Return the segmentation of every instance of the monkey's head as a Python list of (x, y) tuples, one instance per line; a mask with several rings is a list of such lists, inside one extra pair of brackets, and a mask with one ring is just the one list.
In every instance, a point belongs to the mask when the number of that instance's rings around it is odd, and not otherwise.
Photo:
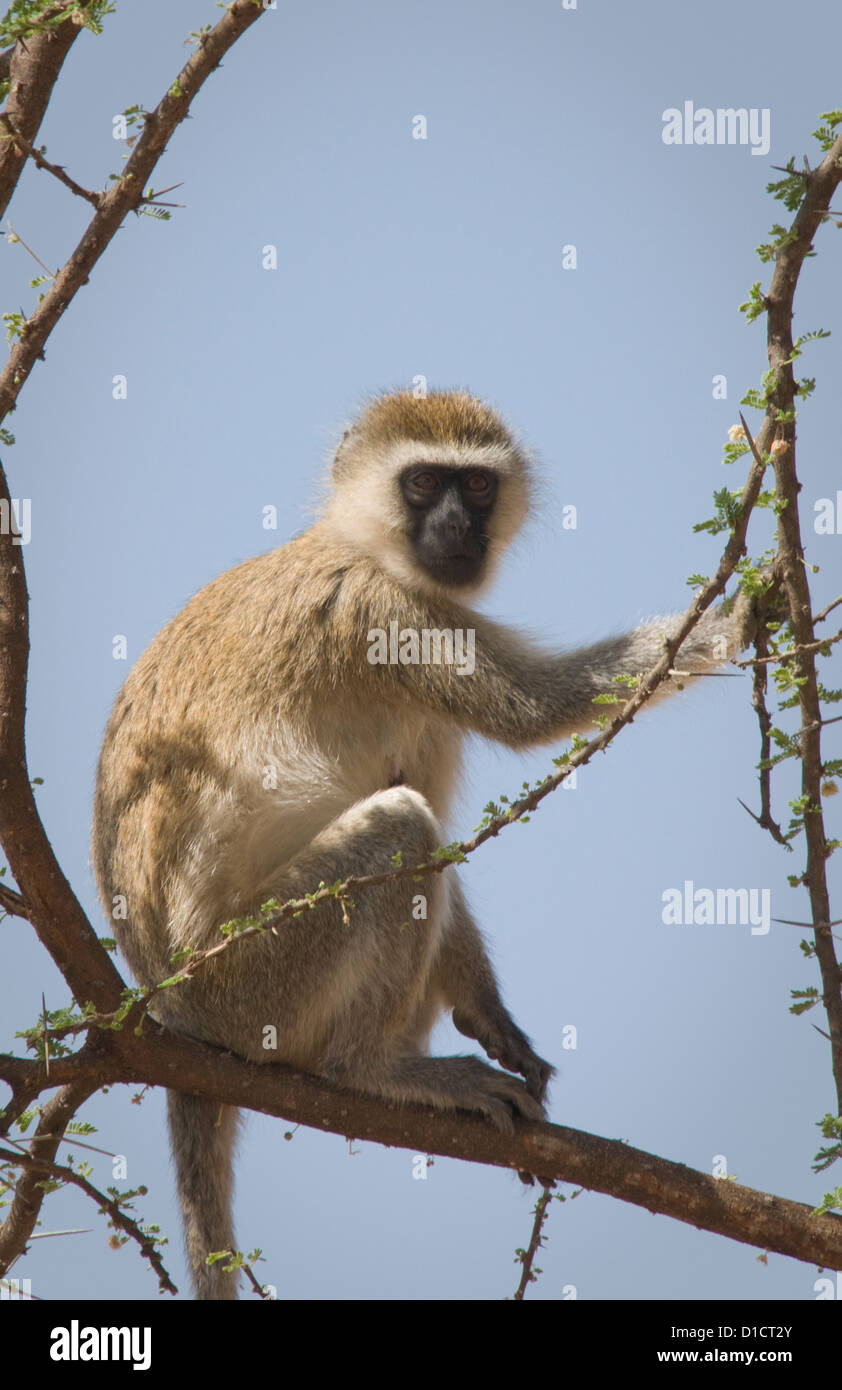
[(333, 493), (324, 519), (346, 544), (365, 552), (406, 586), (438, 595), (447, 594), (460, 598), (478, 593), (491, 579), (501, 554), (527, 516), (530, 491), (530, 462), (495, 411), (466, 392), (433, 392), (421, 399), (404, 390), (378, 397), (345, 433), (332, 466)]

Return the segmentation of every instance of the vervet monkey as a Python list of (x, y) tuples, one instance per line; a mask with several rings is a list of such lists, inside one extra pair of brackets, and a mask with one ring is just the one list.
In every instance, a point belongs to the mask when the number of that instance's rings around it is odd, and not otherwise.
[[(332, 491), (317, 524), (291, 542), (225, 573), (199, 592), (142, 654), (119, 694), (107, 727), (97, 777), (92, 859), (106, 912), (124, 894), (128, 916), (113, 925), (136, 979), (147, 987), (168, 977), (174, 952), (216, 944), (221, 924), (256, 910), (271, 897), (284, 901), (350, 876), (386, 872), (399, 849), (405, 864), (422, 861), (447, 840), (448, 810), (459, 780), (462, 738), (472, 732), (517, 749), (553, 742), (594, 724), (614, 677), (654, 666), (675, 618), (651, 620), (630, 633), (563, 654), (550, 652), (466, 606), (485, 586), (529, 510), (531, 461), (496, 413), (464, 392), (379, 396), (345, 434), (332, 464)], [(347, 925), (335, 900), (227, 951), (199, 969), (194, 979), (158, 995), (153, 1011), (169, 1027), (262, 1063), (280, 1062), (387, 1100), (478, 1112), (504, 1131), (518, 1118), (540, 1120), (551, 1070), (508, 1014), (454, 867), (416, 882), (408, 877), (359, 892)], [(232, 1159), (237, 1113), (210, 1100), (170, 1091), (169, 1115), (192, 1279), (199, 1299), (236, 1299), (235, 1278), (205, 1263), (208, 1253), (236, 1248), (231, 1215)], [(681, 667), (704, 671), (744, 645), (746, 606), (708, 612), (681, 648)], [(426, 1048), (435, 1019), (450, 1008), (455, 1026), (506, 1069), (501, 1071), (473, 1056), (429, 1057)], [(473, 663), (457, 670), (443, 634), (474, 634)], [(263, 1046), (269, 1027), (276, 1029), (277, 1049)]]

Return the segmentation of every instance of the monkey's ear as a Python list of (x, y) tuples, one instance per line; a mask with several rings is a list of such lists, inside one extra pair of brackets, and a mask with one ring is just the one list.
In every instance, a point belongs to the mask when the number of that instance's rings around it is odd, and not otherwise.
[(352, 434), (352, 428), (350, 427), (344, 430), (340, 441), (334, 452), (332, 467), (332, 472), (335, 479), (339, 478), (343, 471), (343, 466), (347, 461), (346, 455), (348, 451), (346, 447)]

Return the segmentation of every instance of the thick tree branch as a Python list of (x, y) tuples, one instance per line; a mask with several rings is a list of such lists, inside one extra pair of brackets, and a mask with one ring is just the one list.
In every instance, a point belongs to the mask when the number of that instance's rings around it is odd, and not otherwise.
[[(30, 783), (25, 746), (25, 705), (29, 648), (27, 591), (19, 539), (10, 528), (0, 528), (0, 838), (13, 875), (22, 890), (24, 911), (81, 1005), (90, 999), (101, 1009), (116, 1009), (125, 985), (97, 938), (56, 859), (41, 822)], [(11, 512), (6, 476), (0, 467), (0, 500), (5, 498)]]
[[(129, 1030), (99, 1038), (96, 1053), (86, 1047), (74, 1060), (76, 1080), (61, 1094), (86, 1096), (94, 1086), (126, 1081), (179, 1089), (237, 1107), (243, 1106), (323, 1131), (397, 1147), (538, 1174), (543, 1182), (554, 1179), (610, 1195), (737, 1241), (830, 1268), (842, 1270), (842, 1217), (831, 1214), (815, 1215), (807, 1205), (721, 1180), (622, 1143), (552, 1124), (518, 1125), (514, 1135), (504, 1136), (480, 1117), (462, 1113), (444, 1114), (417, 1105), (398, 1105), (334, 1087), (321, 1079), (299, 1074), (280, 1064), (256, 1065), (194, 1040), (167, 1033), (161, 1026), (147, 1019), (142, 1037), (134, 1037)], [(44, 1064), (0, 1057), (0, 1076), (12, 1066), (16, 1082), (44, 1080)], [(43, 1133), (58, 1127), (45, 1110)], [(21, 1247), (1, 1244), (7, 1259)], [(30, 1184), (27, 1211), (34, 1202)]]
[[(557, 1179), (611, 1195), (733, 1239), (837, 1269), (842, 1269), (842, 1216), (815, 1216), (809, 1206), (716, 1179), (616, 1141), (549, 1124), (519, 1126), (514, 1136), (503, 1136), (479, 1117), (463, 1114), (449, 1116), (418, 1106), (401, 1107), (331, 1087), (320, 1079), (301, 1076), (282, 1067), (253, 1065), (195, 1042), (180, 1039), (174, 1045), (156, 1025), (154, 1037), (144, 1038), (141, 1064), (126, 1034), (112, 1035), (118, 1049), (125, 1039), (124, 1065), (133, 1081), (191, 1090), (202, 1072), (202, 1083), (194, 1091), (232, 1105), (243, 1104), (244, 1082), (250, 1107), (322, 1130), (365, 1140), (539, 1174), (543, 1180)], [(200, 1067), (185, 1060), (186, 1047), (196, 1054), (208, 1051), (211, 1060)]]
[[(798, 497), (801, 487), (796, 470), (795, 425), (789, 422), (777, 432), (790, 446), (774, 456), (777, 497), (787, 503), (778, 512), (778, 566), (788, 601), (791, 627), (797, 649), (793, 674), (803, 682), (798, 689), (801, 718), (800, 739), (807, 861), (804, 879), (808, 891), (815, 928), (815, 943), (830, 1034), (838, 1114), (842, 1114), (842, 995), (839, 966), (828, 924), (831, 916), (826, 867), (828, 852), (822, 805), (821, 706), (814, 653), (815, 636), (812, 604), (800, 528)], [(794, 296), (801, 267), (842, 176), (842, 134), (835, 141), (816, 170), (805, 174), (805, 195), (792, 224), (791, 233), (777, 250), (775, 270), (766, 300), (768, 359), (775, 376), (766, 418), (774, 420), (778, 411), (792, 411), (797, 391), (792, 364), (792, 324)]]
[[(0, 837), (13, 874), (22, 891), (26, 912), (80, 1004), (91, 1001), (103, 1012), (117, 1008), (124, 984), (110, 959), (106, 956), (59, 866), (40, 823), (27, 772), (24, 737), (25, 698), (28, 655), (28, 601), (20, 547), (10, 529), (0, 540)], [(143, 201), (143, 189), (176, 126), (186, 117), (192, 100), (234, 41), (265, 12), (252, 0), (234, 0), (215, 27), (203, 38), (154, 112), (150, 113), (120, 179), (102, 197), (101, 203), (80, 243), (29, 320), (0, 377), (0, 419), (12, 407), (50, 333), (127, 215)], [(53, 49), (44, 50), (41, 41), (65, 31), (63, 27), (28, 43), (29, 50), (36, 46), (50, 73)], [(21, 112), (12, 117), (14, 128), (31, 140)], [(0, 498), (10, 498), (6, 480), (0, 468)], [(42, 84), (34, 68), (29, 81), (41, 90)]]

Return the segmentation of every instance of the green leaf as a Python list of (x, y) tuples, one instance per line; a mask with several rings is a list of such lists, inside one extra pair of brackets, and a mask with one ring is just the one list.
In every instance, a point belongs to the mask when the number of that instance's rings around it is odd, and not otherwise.
[(760, 282), (758, 281), (751, 286), (748, 300), (739, 306), (739, 312), (744, 313), (749, 324), (757, 318), (765, 311), (766, 307), (765, 299), (760, 290)]

